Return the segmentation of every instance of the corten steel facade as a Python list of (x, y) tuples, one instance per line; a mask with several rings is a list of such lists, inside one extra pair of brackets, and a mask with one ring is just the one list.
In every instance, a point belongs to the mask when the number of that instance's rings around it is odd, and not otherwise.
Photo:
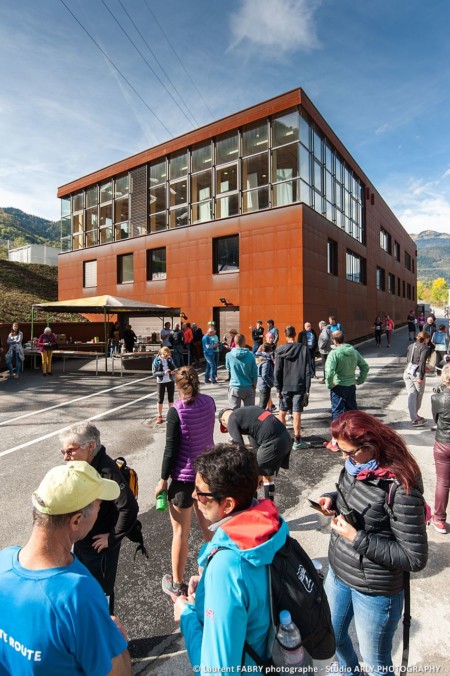
[(59, 300), (106, 293), (181, 308), (186, 315), (205, 329), (211, 317), (220, 322), (221, 333), (233, 325), (247, 334), (257, 319), (273, 318), (280, 329), (291, 323), (299, 330), (307, 319), (315, 324), (333, 313), (344, 326), (349, 340), (371, 333), (374, 317), (388, 313), (396, 322), (404, 322), (409, 310), (416, 305), (416, 245), (301, 88), (297, 89), (138, 154), (60, 187), (57, 194), (62, 200), (62, 253), (59, 257)]

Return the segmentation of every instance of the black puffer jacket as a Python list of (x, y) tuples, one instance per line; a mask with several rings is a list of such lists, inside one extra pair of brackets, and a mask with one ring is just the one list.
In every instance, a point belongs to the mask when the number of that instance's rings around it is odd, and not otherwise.
[[(339, 486), (349, 507), (354, 510), (358, 523), (358, 532), (354, 541), (350, 542), (332, 530), (328, 555), (330, 564), (337, 577), (349, 586), (362, 593), (389, 596), (401, 592), (403, 588), (403, 571), (419, 571), (425, 567), (428, 554), (425, 515), (425, 506), (422, 494), (422, 479), (408, 496), (401, 485), (397, 488), (391, 508), (394, 516), (389, 516), (385, 508), (390, 481), (382, 479), (358, 480), (343, 469), (339, 478)], [(333, 507), (338, 513), (345, 507), (341, 496), (337, 492), (325, 494), (333, 499)]]
[(435, 439), (441, 443), (450, 444), (450, 388), (445, 388), (443, 392), (437, 394), (433, 394), (431, 398), (432, 410), (433, 419), (437, 425), (437, 429)]

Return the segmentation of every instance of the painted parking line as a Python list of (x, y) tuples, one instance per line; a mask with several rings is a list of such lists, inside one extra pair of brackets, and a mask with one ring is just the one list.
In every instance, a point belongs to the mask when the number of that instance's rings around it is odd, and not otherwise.
[[(76, 423), (72, 423), (52, 432), (41, 436), (24, 443), (1, 452), (0, 453), (0, 457), (7, 455), (40, 442), (58, 435), (71, 427)], [(144, 400), (156, 396), (156, 392), (144, 395), (144, 396), (98, 414), (79, 421), (77, 422), (86, 422), (98, 419)]]
[(54, 405), (45, 408), (32, 411), (0, 422), (0, 426), (9, 424), (15, 421), (41, 414), (48, 411), (71, 405), (77, 402), (81, 401), (123, 388), (134, 384), (143, 382), (154, 377), (152, 376), (148, 376), (143, 378), (132, 381), (87, 395), (79, 397)]

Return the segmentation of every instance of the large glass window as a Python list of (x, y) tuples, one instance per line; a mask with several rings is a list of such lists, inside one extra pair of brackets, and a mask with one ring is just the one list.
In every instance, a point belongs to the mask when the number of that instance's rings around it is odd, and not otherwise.
[(130, 253), (117, 256), (117, 283), (120, 284), (129, 283), (133, 282), (134, 278), (133, 259), (133, 255), (134, 254)]
[(183, 207), (171, 210), (169, 220), (169, 227), (171, 228), (182, 227), (188, 225), (189, 221), (189, 211), (187, 206), (183, 206)]
[(129, 179), (128, 174), (115, 179), (115, 198), (123, 197), (124, 195), (128, 194), (129, 190)]
[(169, 188), (169, 206), (174, 207), (182, 204), (186, 204), (188, 200), (187, 185), (188, 187), (187, 179), (175, 182), (171, 182)]
[(218, 274), (226, 272), (234, 272), (239, 270), (239, 236), (236, 235), (213, 239), (213, 273)]
[(74, 195), (73, 194), (72, 207), (72, 211), (74, 212), (81, 211), (84, 207), (84, 192), (81, 192)]
[(164, 210), (167, 208), (167, 204), (166, 183), (155, 187), (150, 187), (150, 213), (153, 214)]
[(218, 194), (236, 191), (238, 187), (238, 168), (237, 164), (233, 164), (218, 168), (216, 171), (216, 193)]
[(192, 205), (192, 210), (191, 223), (198, 223), (213, 220), (213, 210), (212, 206), (213, 204), (212, 200), (206, 200), (206, 201), (198, 203)]
[(84, 228), (84, 212), (79, 212), (81, 213), (75, 214), (73, 215), (72, 220), (72, 230), (74, 235), (80, 233), (82, 233)]
[[(296, 202), (300, 200), (299, 188), (303, 183), (299, 181), (296, 180), (292, 181), (286, 181), (282, 183), (275, 184), (273, 187), (273, 206), (282, 206)], [(305, 199), (308, 192), (309, 202), (306, 198), (304, 203), (310, 204), (311, 199), (309, 193), (309, 186), (303, 185), (306, 188), (305, 193)]]
[(299, 164), (299, 147), (297, 143), (280, 148), (272, 152), (272, 182), (274, 183), (285, 180), (295, 178), (298, 176)]
[(239, 154), (239, 138), (237, 132), (232, 132), (232, 133), (219, 137), (216, 141), (216, 164), (223, 164), (237, 159)]
[(243, 194), (243, 205), (242, 209), (244, 213), (265, 209), (266, 209), (270, 206), (269, 199), (269, 191), (268, 186), (260, 189), (248, 191)]
[(98, 203), (98, 189), (96, 185), (95, 187), (91, 188), (86, 191), (86, 208), (92, 207), (97, 205)]
[(127, 197), (120, 199), (115, 200), (115, 222), (120, 223), (128, 220), (129, 216), (129, 201)]
[(392, 239), (390, 234), (382, 227), (380, 227), (380, 247), (385, 251), (390, 254), (391, 254), (392, 250)]
[(276, 147), (290, 143), (299, 139), (299, 115), (298, 111), (293, 111), (289, 113), (275, 117), (272, 122), (272, 147)]
[(100, 207), (100, 219), (99, 217), (100, 226), (111, 226), (113, 222), (112, 204), (107, 204)]
[(107, 202), (112, 200), (112, 181), (108, 181), (100, 186), (100, 203), (102, 203)]
[(212, 194), (212, 173), (211, 170), (192, 175), (191, 180), (191, 201), (195, 203), (211, 198)]
[(182, 152), (171, 157), (169, 161), (169, 176), (170, 180), (180, 178), (188, 174), (189, 166), (189, 159), (187, 150)]
[(152, 214), (150, 217), (150, 231), (153, 232), (164, 230), (167, 228), (167, 222), (166, 213), (165, 211), (161, 213)]
[(239, 198), (238, 194), (233, 194), (226, 197), (216, 199), (216, 218), (224, 218), (230, 216), (239, 214)]
[(388, 293), (393, 294), (395, 294), (395, 277), (392, 273), (388, 273)]
[(268, 184), (268, 153), (263, 153), (265, 154), (256, 155), (246, 159), (242, 160), (242, 190), (248, 190), (263, 186)]
[(166, 279), (166, 247), (162, 248), (147, 250), (147, 281)]
[(266, 121), (261, 124), (244, 128), (242, 135), (242, 154), (244, 157), (249, 155), (256, 154), (268, 149), (268, 126)]
[(150, 186), (156, 185), (166, 181), (167, 177), (167, 170), (166, 161), (162, 160), (155, 163), (150, 164), (149, 176)]
[(192, 153), (192, 172), (194, 173), (208, 169), (212, 168), (212, 149), (211, 142), (207, 144), (203, 145), (193, 148)]

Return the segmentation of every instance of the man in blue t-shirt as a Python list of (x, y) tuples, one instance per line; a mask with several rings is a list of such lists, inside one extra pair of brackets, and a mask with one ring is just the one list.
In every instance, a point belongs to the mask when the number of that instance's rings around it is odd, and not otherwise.
[(107, 600), (99, 584), (71, 552), (73, 545), (90, 531), (95, 522), (101, 501), (118, 499), (120, 489), (115, 481), (103, 479), (92, 466), (83, 461), (75, 461), (50, 469), (32, 496), (33, 508), (33, 528), (30, 538), (24, 547), (10, 547), (0, 551), (0, 676), (11, 674), (57, 676), (61, 674), (87, 674), (91, 676), (104, 676), (108, 674), (131, 674), (131, 663), (124, 629), (118, 620), (109, 616)]

